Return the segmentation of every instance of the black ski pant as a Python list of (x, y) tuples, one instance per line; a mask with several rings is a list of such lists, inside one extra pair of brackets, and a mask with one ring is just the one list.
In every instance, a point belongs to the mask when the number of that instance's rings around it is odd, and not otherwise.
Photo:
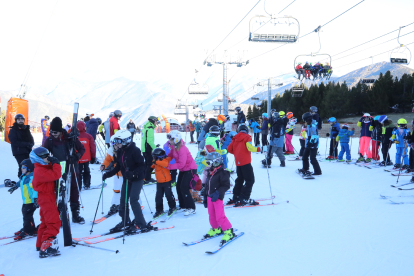
[(336, 136), (330, 139), (330, 143), (329, 156), (339, 157), (338, 156), (338, 143), (336, 141)]
[(163, 183), (157, 183), (157, 189), (155, 198), (156, 206), (156, 211), (158, 212), (162, 212), (164, 211), (163, 202), (164, 193), (167, 200), (169, 208), (175, 208), (176, 206), (175, 198), (172, 192), (171, 183), (171, 181)]
[(268, 142), (267, 137), (268, 133), (269, 132), (265, 131), (262, 130), (262, 153), (263, 151), (263, 147), (268, 145)]
[(36, 228), (34, 220), (33, 215), (36, 209), (33, 202), (28, 204), (24, 204), (22, 205), (23, 223), (23, 228), (25, 233), (30, 234), (34, 234)]
[(414, 149), (413, 149), (409, 146), (410, 147), (409, 154), (409, 165), (411, 170), (413, 170), (414, 168)]
[(190, 131), (191, 144), (192, 143), (194, 142), (194, 131)]
[(84, 162), (86, 163), (79, 163), (79, 169), (78, 180), (79, 190), (81, 190), (82, 186), (82, 179), (83, 181), (83, 186), (88, 187), (90, 187), (91, 181), (91, 177), (89, 165), (89, 162)]
[(389, 149), (391, 145), (391, 143), (384, 142), (382, 146), (382, 149), (381, 149), (383, 156), (383, 160), (386, 162), (384, 163), (390, 162)]
[(310, 158), (310, 163), (312, 164), (314, 171), (315, 174), (319, 174), (322, 173), (318, 162), (316, 158), (317, 153), (318, 149), (316, 148), (305, 148), (303, 158), (302, 157), (303, 165), (303, 170), (308, 171), (309, 171), (309, 156)]
[(176, 183), (177, 179), (177, 169), (173, 170), (170, 170), (171, 176), (171, 181), (172, 183)]
[(25, 154), (19, 154), (14, 156), (18, 164), (18, 177), (19, 179), (22, 173), (21, 170), (21, 165), (20, 165), (22, 161), (29, 158), (29, 153)]
[(178, 197), (179, 204), (182, 209), (196, 209), (194, 201), (192, 195), (190, 191), (190, 182), (193, 176), (194, 173), (195, 175), (197, 170), (193, 170), (185, 171), (181, 171), (179, 172), (176, 186), (176, 190)]
[(150, 151), (147, 151), (143, 153), (143, 154), (145, 161), (146, 168), (145, 173), (145, 180), (150, 182), (153, 169), (151, 168), (153, 159), (152, 154)]
[(104, 142), (105, 140), (105, 136), (103, 132), (99, 132), (99, 133), (101, 136), (103, 140)]
[[(135, 218), (135, 224), (140, 228), (146, 227), (146, 222), (142, 212), (140, 202), (139, 204), (140, 193), (143, 186), (143, 180), (131, 180), (133, 181), (128, 180), (128, 184), (126, 178), (124, 178), (122, 187), (121, 192), (120, 204), (119, 209), (119, 214), (124, 222), (125, 217), (127, 225), (130, 221), (129, 214), (129, 207), (128, 202), (130, 199), (131, 208)], [(127, 207), (126, 210), (126, 215), (125, 212), (125, 207)], [(127, 197), (127, 202), (126, 200)]]
[(254, 140), (255, 146), (256, 148), (259, 144), (260, 147), (260, 133), (254, 133)]
[(250, 197), (253, 185), (255, 181), (255, 179), (252, 164), (250, 163), (247, 164), (242, 166), (237, 166), (237, 177), (235, 180), (235, 184), (233, 190), (233, 201), (235, 202), (240, 200), (241, 199), (247, 200), (251, 198)]
[(299, 152), (299, 156), (300, 156), (302, 157), (304, 153), (305, 147), (305, 140), (303, 139), (299, 139), (301, 147)]

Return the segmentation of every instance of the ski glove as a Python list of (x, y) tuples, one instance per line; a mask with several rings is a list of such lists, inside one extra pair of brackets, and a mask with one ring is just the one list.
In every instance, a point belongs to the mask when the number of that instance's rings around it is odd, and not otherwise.
[(8, 191), (8, 193), (9, 191), (11, 195), (16, 189), (17, 191), (18, 187), (16, 186), (11, 187)]
[(92, 161), (89, 163), (94, 164), (96, 163), (96, 158), (93, 158), (92, 156), (91, 160)]
[(37, 198), (34, 198), (34, 206), (36, 209), (40, 207), (38, 203), (37, 202)]
[(104, 173), (102, 176), (102, 181), (105, 181), (108, 177), (108, 173)]
[(55, 157), (51, 156), (50, 155), (47, 159), (51, 162), (49, 163), (56, 164), (60, 164), (59, 160)]
[(219, 191), (216, 190), (214, 193), (209, 195), (209, 198), (210, 196), (212, 202), (216, 202), (218, 200), (219, 196), (220, 196)]

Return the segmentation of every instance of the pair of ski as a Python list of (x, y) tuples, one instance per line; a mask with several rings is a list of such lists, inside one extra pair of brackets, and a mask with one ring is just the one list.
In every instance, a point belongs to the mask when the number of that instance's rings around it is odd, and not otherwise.
[[(108, 214), (102, 217), (97, 219), (94, 221), (92, 222), (95, 224), (97, 224), (116, 214), (119, 212), (115, 212), (117, 213), (109, 214)], [(144, 208), (144, 206), (141, 206), (141, 210), (145, 209)]]
[[(271, 200), (275, 198), (275, 196), (273, 196), (269, 198), (263, 198), (255, 199), (255, 201), (264, 201)], [(230, 207), (228, 206), (232, 207), (235, 205), (233, 204), (227, 204), (223, 206), (228, 207)], [(255, 205), (250, 205), (253, 206), (257, 206)], [(238, 207), (233, 207), (236, 208)]]
[(401, 188), (401, 187), (414, 184), (413, 182), (410, 182), (408, 183), (396, 185), (391, 185), (391, 187), (398, 188), (398, 190), (414, 190), (414, 188)]
[[(242, 233), (235, 233), (235, 237), (222, 245), (219, 246), (216, 250), (212, 251), (207, 251), (204, 253), (211, 254), (215, 254), (225, 247), (226, 246), (231, 243), (235, 240), (244, 235), (244, 232), (240, 232)], [(190, 246), (198, 244), (209, 240), (214, 239), (223, 235), (225, 233), (208, 238), (204, 238), (196, 241), (185, 243), (184, 242), (182, 243), (186, 246)], [(238, 229), (234, 229), (234, 232), (238, 231), (236, 230)]]
[(300, 170), (296, 170), (296, 173), (302, 177), (304, 179), (315, 179), (315, 177), (311, 175), (305, 175), (302, 173), (298, 171)]
[[(28, 236), (19, 240), (14, 240), (10, 242), (3, 244), (0, 245), (1, 246), (7, 245), (22, 241), (27, 240), (32, 238), (36, 238), (36, 236)], [(0, 238), (1, 239), (15, 238), (14, 237), (16, 236), (12, 236), (10, 237), (6, 237)]]
[(178, 210), (177, 209), (169, 215), (168, 216), (168, 212), (165, 212), (165, 211), (161, 214), (158, 216), (153, 218), (154, 221), (158, 220), (160, 218), (165, 217), (163, 216), (167, 214), (164, 219), (160, 220), (160, 222), (164, 222), (163, 223), (169, 220)]

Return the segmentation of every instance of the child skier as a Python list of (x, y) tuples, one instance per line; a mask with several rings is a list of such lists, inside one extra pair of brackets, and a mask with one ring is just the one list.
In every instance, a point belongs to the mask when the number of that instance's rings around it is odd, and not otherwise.
[(328, 123), (330, 123), (331, 127), (330, 133), (327, 133), (327, 137), (330, 137), (330, 145), (329, 156), (325, 159), (330, 160), (338, 159), (338, 146), (337, 139), (336, 139), (340, 130), (340, 125), (337, 121), (335, 117), (332, 117), (328, 119)]
[[(305, 176), (318, 175), (322, 175), (322, 172), (316, 157), (319, 144), (319, 139), (317, 127), (317, 121), (313, 119), (313, 115), (309, 112), (303, 114), (302, 118), (306, 124), (306, 132), (307, 136), (305, 142), (305, 148), (302, 160), (303, 164), (303, 168), (299, 169), (299, 173), (303, 174)], [(314, 169), (314, 174), (309, 171), (309, 158), (310, 156), (310, 161)]]
[(176, 210), (176, 205), (175, 198), (172, 192), (171, 185), (171, 177), (170, 172), (167, 168), (172, 157), (167, 157), (166, 153), (162, 148), (157, 148), (151, 153), (154, 159), (152, 167), (155, 171), (155, 174), (157, 182), (157, 188), (155, 200), (156, 202), (156, 212), (154, 215), (154, 220), (164, 214), (163, 201), (164, 193), (168, 203), (169, 207), (168, 216), (172, 215)]
[(35, 167), (32, 182), (34, 190), (38, 192), (38, 198), (37, 202), (40, 208), (40, 216), (41, 224), (39, 225), (37, 237), (36, 248), (39, 252), (39, 257), (42, 258), (60, 255), (57, 237), (61, 224), (58, 209), (56, 205), (55, 182), (61, 178), (61, 166), (57, 158), (49, 156), (49, 151), (43, 147), (39, 147), (30, 152), (30, 158)]
[(342, 128), (339, 132), (336, 138), (336, 143), (340, 142), (341, 146), (341, 150), (338, 157), (338, 161), (340, 162), (344, 162), (343, 156), (345, 152), (346, 154), (346, 162), (351, 162), (351, 156), (350, 152), (349, 141), (351, 136), (354, 135), (354, 128), (352, 128), (352, 132), (348, 130), (349, 128), (348, 124), (343, 124)]
[(397, 121), (398, 127), (393, 130), (391, 139), (396, 145), (396, 151), (397, 149), (394, 168), (401, 168), (401, 159), (402, 157), (404, 165), (402, 167), (404, 169), (408, 169), (409, 167), (409, 160), (407, 146), (408, 146), (407, 141), (404, 140), (405, 137), (410, 134), (409, 128), (408, 130), (407, 127), (407, 122), (405, 119), (402, 118)]
[(301, 126), (301, 130), (299, 138), (300, 143), (301, 147), (299, 152), (299, 156), (294, 160), (300, 160), (302, 159), (305, 148), (306, 129), (304, 121)]
[[(205, 141), (205, 146), (210, 145), (220, 154), (223, 155), (227, 154), (227, 150), (221, 148), (220, 137), (219, 139), (220, 131), (220, 130), (218, 126), (211, 126), (209, 130), (209, 133)], [(227, 166), (227, 156), (226, 158), (226, 168)]]
[(293, 113), (292, 112), (288, 112), (287, 115), (287, 117), (289, 120), (286, 127), (286, 150), (285, 154), (291, 155), (289, 154), (294, 154), (294, 148), (291, 142), (294, 134), (295, 124), (297, 123), (297, 119), (293, 117)]
[(14, 240), (20, 240), (28, 236), (35, 236), (37, 233), (37, 231), (33, 217), (34, 212), (39, 206), (37, 202), (37, 192), (33, 190), (32, 182), (33, 178), (34, 166), (30, 160), (31, 159), (26, 159), (21, 162), (21, 168), (22, 174), (17, 184), (8, 190), (11, 194), (20, 187), (23, 200), (22, 210), (23, 218), (23, 228), (15, 233), (16, 237), (15, 236)]
[(208, 209), (210, 225), (212, 227), (204, 237), (205, 238), (209, 238), (220, 235), (224, 232), (224, 234), (220, 244), (223, 245), (228, 242), (236, 236), (233, 231), (232, 225), (227, 218), (224, 211), (223, 201), (225, 193), (230, 187), (230, 173), (224, 169), (222, 161), (222, 156), (215, 152), (213, 152), (208, 154), (205, 161), (209, 168), (206, 184), (204, 191), (204, 206)]
[(284, 139), (284, 134), (285, 130), (284, 126), (286, 126), (284, 119), (280, 118), (279, 112), (274, 112), (272, 115), (271, 136), (266, 158), (262, 162), (263, 166), (270, 167), (271, 163), (272, 163), (273, 153), (276, 153), (281, 163), (280, 164), (281, 167), (285, 167), (285, 157), (283, 153)]
[(365, 161), (364, 156), (365, 154), (367, 158), (366, 162), (370, 162), (372, 160), (372, 156), (370, 148), (371, 140), (371, 134), (370, 127), (372, 124), (372, 118), (369, 113), (365, 113), (364, 115), (357, 124), (358, 127), (361, 127), (361, 135), (360, 139), (359, 152), (360, 156), (357, 162), (360, 162)]
[(383, 160), (380, 164), (380, 166), (388, 166), (393, 165), (393, 164), (390, 159), (389, 150), (392, 144), (391, 140), (392, 133), (395, 127), (395, 126), (392, 122), (386, 115), (381, 115), (378, 121), (382, 126), (382, 148)]
[(376, 161), (378, 161), (380, 160), (379, 153), (379, 149), (382, 139), (382, 129), (381, 125), (378, 120), (379, 120), (380, 116), (376, 116), (374, 119), (372, 126), (370, 128), (371, 132), (372, 150), (372, 159)]
[(253, 119), (249, 119), (250, 127), (253, 131), (254, 135), (254, 143), (255, 147), (260, 146), (260, 129), (259, 124)]
[[(175, 187), (176, 185), (177, 173), (177, 167), (175, 159), (171, 159), (173, 160), (170, 160), (168, 168), (170, 172), (171, 176), (172, 187)], [(170, 147), (171, 147), (169, 140), (171, 139), (171, 136), (168, 132), (167, 134), (167, 141), (163, 146), (164, 152), (165, 150), (166, 155), (168, 155), (171, 149)]]
[(259, 152), (261, 147), (254, 147), (251, 143), (251, 138), (249, 134), (249, 128), (245, 125), (240, 125), (238, 129), (238, 134), (234, 136), (232, 141), (227, 149), (229, 153), (234, 154), (237, 171), (237, 177), (235, 181), (235, 185), (233, 189), (233, 200), (226, 204), (235, 204), (235, 206), (243, 206), (247, 204), (252, 205), (257, 205), (258, 203), (252, 199), (250, 197), (253, 185), (255, 181), (254, 175), (253, 168), (251, 164), (251, 152)]

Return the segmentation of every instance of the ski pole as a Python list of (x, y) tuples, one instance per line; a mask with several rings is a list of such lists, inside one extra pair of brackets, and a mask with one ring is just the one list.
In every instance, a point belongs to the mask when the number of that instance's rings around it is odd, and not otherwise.
[(75, 247), (78, 245), (79, 245), (91, 248), (107, 251), (117, 253), (115, 254), (119, 253), (119, 250), (112, 250), (99, 247), (93, 246), (87, 244), (83, 244), (76, 241), (73, 241), (73, 242), (72, 246)]
[[(266, 165), (266, 166), (268, 177), (269, 186), (272, 200), (272, 204), (274, 204), (274, 202), (272, 190), (271, 185), (269, 172), (268, 167), (268, 159), (265, 155)], [(268, 150), (267, 155), (270, 156), (269, 152), (270, 153)]]
[(83, 203), (81, 196), (81, 193), (80, 192), (78, 180), (76, 172), (74, 165), (75, 164), (72, 164), (73, 168), (73, 172), (75, 177), (77, 190), (78, 190), (79, 197), (82, 207), (81, 206), (82, 210), (84, 208)]
[(142, 191), (144, 192), (145, 199), (146, 197), (147, 204), (150, 210), (151, 214), (153, 214), (153, 213), (148, 202), (145, 192), (145, 191), (142, 187)]
[(104, 180), (101, 188), (101, 191), (97, 206), (95, 214), (93, 221), (92, 228), (91, 226), (90, 235), (93, 231), (93, 225), (94, 227), (96, 217), (100, 202), (103, 192), (103, 189), (105, 182)]
[(127, 207), (128, 197), (127, 198), (128, 189), (128, 179), (126, 179), (126, 183), (125, 196), (125, 202), (124, 217), (124, 221), (123, 238), (123, 245), (125, 241), (126, 224), (126, 217), (128, 205)]
[(325, 155), (325, 160), (326, 158), (327, 146), (328, 142), (328, 138), (326, 138), (326, 142)]

